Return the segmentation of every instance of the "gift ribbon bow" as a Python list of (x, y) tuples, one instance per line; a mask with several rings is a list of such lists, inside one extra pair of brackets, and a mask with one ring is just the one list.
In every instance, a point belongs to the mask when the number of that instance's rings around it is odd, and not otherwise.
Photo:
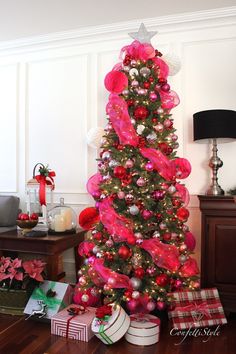
[(41, 205), (45, 205), (46, 207), (46, 185), (51, 185), (52, 190), (54, 189), (55, 185), (53, 178), (53, 177), (57, 176), (56, 175), (54, 171), (50, 171), (47, 176), (40, 174), (35, 176), (35, 178), (39, 184), (39, 200)]
[(155, 318), (149, 318), (146, 314), (140, 313), (139, 314), (131, 315), (130, 317), (131, 321), (144, 322), (142, 323), (149, 322), (154, 323), (158, 325), (160, 325), (160, 321), (159, 318), (153, 319)]
[(66, 338), (68, 338), (69, 333), (69, 329), (70, 323), (72, 320), (73, 319), (78, 316), (85, 313), (87, 311), (85, 307), (81, 305), (77, 306), (79, 307), (72, 307), (68, 309), (67, 310), (68, 313), (71, 317), (67, 319), (66, 330)]
[(210, 305), (205, 301), (202, 302), (198, 304), (195, 302), (185, 306), (179, 306), (174, 309), (174, 311), (187, 312), (192, 312), (192, 311), (196, 314), (192, 315), (193, 319), (198, 321), (202, 319), (205, 315), (208, 318), (212, 317), (211, 316), (210, 312), (210, 308), (215, 308), (215, 305)]
[[(37, 300), (41, 300), (49, 307), (47, 308), (55, 309), (58, 305), (62, 304), (64, 308), (65, 306), (65, 304), (61, 300), (54, 297), (48, 296), (47, 295), (41, 288), (36, 288), (33, 293), (32, 296), (32, 298)], [(53, 291), (53, 289), (55, 286), (55, 282), (52, 282), (50, 287), (48, 291), (46, 292), (49, 292), (49, 290)]]

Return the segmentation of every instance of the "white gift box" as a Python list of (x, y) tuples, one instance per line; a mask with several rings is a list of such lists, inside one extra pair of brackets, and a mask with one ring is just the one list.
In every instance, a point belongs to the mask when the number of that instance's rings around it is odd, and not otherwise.
[(124, 310), (120, 305), (113, 305), (112, 308), (112, 314), (108, 320), (104, 322), (105, 321), (101, 321), (97, 318), (94, 319), (92, 323), (92, 330), (97, 337), (104, 343), (109, 345), (114, 343), (121, 339), (127, 331), (130, 325), (130, 319), (126, 312)]
[[(68, 284), (64, 283), (45, 280), (38, 288), (35, 288), (24, 310), (24, 313), (30, 315), (34, 312), (36, 313), (35, 317), (45, 319), (51, 319), (52, 316), (70, 304), (71, 304), (71, 301), (73, 293), (73, 288)], [(45, 316), (40, 316), (39, 312), (42, 307), (43, 306), (39, 303), (42, 302), (47, 305), (45, 310), (46, 314)], [(51, 290), (51, 295), (53, 293), (56, 295), (52, 296), (48, 295)]]
[(152, 345), (158, 342), (159, 341), (160, 329), (160, 319), (152, 315), (148, 314), (145, 314), (139, 313), (130, 316), (131, 321), (130, 326), (126, 334), (125, 335), (125, 339), (130, 343), (137, 345), (143, 346)]

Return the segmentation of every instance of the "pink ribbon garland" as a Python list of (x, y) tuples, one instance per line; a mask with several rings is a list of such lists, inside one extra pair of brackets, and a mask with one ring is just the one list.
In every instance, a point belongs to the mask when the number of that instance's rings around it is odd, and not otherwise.
[(119, 138), (120, 144), (125, 145), (130, 145), (135, 147), (138, 145), (139, 139), (133, 126), (130, 118), (125, 100), (120, 97), (116, 94), (111, 94), (109, 97), (109, 101), (106, 107), (106, 111), (109, 116), (110, 120), (115, 131)]
[(165, 244), (163, 243), (157, 239), (146, 239), (148, 240), (144, 240), (140, 247), (147, 251), (151, 256), (155, 264), (159, 267), (164, 268), (171, 271), (176, 271), (180, 267), (180, 263), (178, 258), (179, 254), (178, 250), (175, 245)]
[(127, 241), (128, 238), (133, 239), (134, 237), (133, 229), (133, 225), (132, 221), (121, 215), (120, 215), (113, 209), (112, 204), (111, 198), (106, 198), (99, 202), (99, 210), (100, 220), (107, 230), (109, 234), (113, 237), (114, 241), (117, 242)]
[(99, 275), (103, 280), (105, 283), (109, 282), (108, 280), (112, 278), (114, 280), (112, 283), (112, 288), (130, 288), (130, 280), (128, 276), (121, 274), (115, 272), (108, 268), (103, 265), (104, 261), (103, 259), (95, 259), (93, 263), (93, 268)]

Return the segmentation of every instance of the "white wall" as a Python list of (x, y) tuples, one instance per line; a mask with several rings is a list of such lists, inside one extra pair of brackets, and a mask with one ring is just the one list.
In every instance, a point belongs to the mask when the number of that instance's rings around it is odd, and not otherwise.
[[(93, 201), (87, 195), (85, 186), (88, 177), (96, 171), (96, 152), (86, 146), (86, 133), (91, 127), (105, 125), (105, 109), (107, 94), (103, 85), (104, 76), (118, 60), (120, 48), (132, 41), (127, 35), (138, 23), (125, 23), (106, 28), (97, 27), (95, 31), (81, 30), (26, 40), (16, 41), (0, 47), (0, 180), (0, 193), (19, 195), (24, 202), (25, 182), (31, 177), (33, 166), (38, 162), (47, 163), (57, 172), (55, 196), (57, 202), (61, 196), (78, 212)], [(236, 75), (235, 66), (236, 44), (236, 7), (234, 8), (198, 14), (178, 15), (170, 17), (168, 23), (163, 22), (160, 18), (144, 20), (146, 25), (150, 30), (158, 30), (159, 34), (153, 40), (153, 45), (163, 52), (173, 51), (181, 57), (182, 71), (171, 79), (172, 88), (177, 91), (181, 99), (181, 103), (173, 112), (180, 144), (178, 155), (189, 159), (192, 165), (192, 173), (186, 182), (191, 195), (189, 223), (198, 240), (200, 235), (200, 216), (196, 194), (204, 193), (210, 181), (210, 171), (207, 165), (210, 151), (208, 146), (192, 142), (192, 116), (194, 112), (205, 109), (220, 108), (235, 109)], [(219, 146), (219, 153), (225, 164), (219, 174), (220, 184), (226, 190), (236, 185), (234, 173), (236, 165), (235, 155), (236, 151), (236, 142)], [(65, 258), (68, 268), (72, 261), (70, 253), (66, 253)], [(197, 254), (199, 258), (200, 242), (198, 242)]]

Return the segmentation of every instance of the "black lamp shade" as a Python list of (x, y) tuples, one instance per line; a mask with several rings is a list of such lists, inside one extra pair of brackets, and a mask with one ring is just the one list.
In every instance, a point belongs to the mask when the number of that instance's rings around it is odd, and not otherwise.
[(203, 139), (222, 138), (236, 138), (236, 111), (220, 109), (212, 110), (201, 111), (193, 114), (193, 125), (194, 141)]

